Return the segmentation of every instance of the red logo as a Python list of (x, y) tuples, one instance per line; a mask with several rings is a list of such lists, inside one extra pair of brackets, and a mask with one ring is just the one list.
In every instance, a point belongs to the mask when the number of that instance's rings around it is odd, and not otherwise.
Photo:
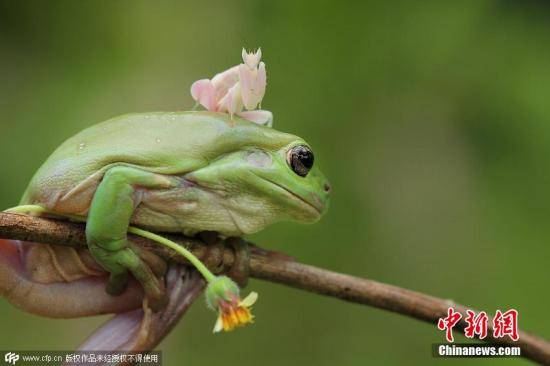
[(468, 316), (465, 319), (468, 325), (464, 329), (465, 336), (468, 338), (473, 338), (477, 334), (479, 339), (483, 339), (487, 336), (488, 318), (487, 314), (483, 311), (476, 315), (474, 311), (468, 310), (467, 311)]
[(496, 338), (501, 338), (505, 336), (509, 336), (512, 340), (516, 341), (519, 339), (518, 330), (518, 311), (514, 309), (511, 309), (503, 313), (499, 310), (496, 311), (495, 319), (494, 317), (493, 322), (493, 336)]
[[(507, 336), (516, 342), (519, 338), (518, 329), (518, 311), (513, 308), (505, 312), (497, 310), (493, 319), (493, 338), (502, 338)], [(464, 319), (466, 325), (464, 328), (464, 335), (468, 338), (473, 338), (476, 336), (480, 339), (487, 338), (489, 318), (486, 312), (482, 311), (476, 314), (473, 310), (466, 310), (467, 315)], [(447, 312), (447, 316), (439, 319), (437, 325), (438, 329), (445, 330), (447, 342), (454, 342), (452, 330), (462, 318), (462, 314), (454, 310), (451, 306)]]
[(446, 331), (446, 338), (448, 342), (454, 342), (452, 331), (453, 328), (463, 316), (459, 313), (454, 311), (452, 307), (448, 308), (448, 313), (447, 317), (439, 319), (438, 324), (438, 329)]

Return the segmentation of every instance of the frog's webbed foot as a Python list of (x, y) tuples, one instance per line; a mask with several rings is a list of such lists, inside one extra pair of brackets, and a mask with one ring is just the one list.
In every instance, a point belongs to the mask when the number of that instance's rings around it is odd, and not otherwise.
[[(128, 281), (128, 271), (124, 268), (128, 268), (140, 282), (143, 279), (148, 282), (152, 281), (152, 290), (153, 295), (163, 297), (162, 292), (164, 292), (162, 288), (162, 282), (157, 280), (166, 273), (167, 265), (164, 260), (150, 251), (143, 248), (128, 241), (128, 246), (125, 250), (133, 252), (129, 254), (132, 258), (129, 259), (125, 257), (128, 254), (116, 254), (121, 256), (119, 260), (121, 264), (126, 266), (118, 272), (112, 272), (106, 287), (106, 292), (114, 296), (121, 294), (126, 288)], [(136, 271), (142, 272), (136, 275)], [(134, 253), (138, 258), (134, 258)], [(133, 261), (139, 262), (134, 263)]]
[(119, 295), (125, 291), (128, 281), (128, 272), (131, 272), (134, 277), (142, 284), (149, 305), (152, 310), (157, 311), (163, 308), (166, 303), (166, 293), (163, 281), (158, 278), (157, 275), (161, 276), (167, 265), (159, 263), (160, 259), (153, 254), (129, 243), (127, 247), (114, 252), (110, 252), (100, 248), (89, 248), (94, 251), (94, 256), (101, 258), (101, 263), (110, 273), (106, 288), (107, 293), (115, 296)]
[[(216, 274), (224, 272), (237, 283), (242, 289), (247, 285), (250, 269), (249, 271), (250, 253), (248, 243), (241, 238), (235, 237), (231, 237), (224, 240), (218, 237), (217, 233), (213, 232), (201, 232), (198, 237), (208, 245), (206, 252), (201, 259), (210, 270)], [(230, 268), (225, 268), (223, 261), (224, 244), (228, 246), (233, 250), (234, 256), (234, 261)]]

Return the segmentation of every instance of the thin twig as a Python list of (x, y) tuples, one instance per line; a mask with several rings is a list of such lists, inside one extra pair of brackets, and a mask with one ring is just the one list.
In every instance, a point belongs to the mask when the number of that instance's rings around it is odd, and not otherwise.
[[(286, 285), (352, 302), (363, 304), (394, 312), (428, 322), (435, 325), (439, 318), (446, 316), (447, 309), (452, 306), (464, 316), (455, 329), (463, 330), (466, 325), (465, 319), (467, 307), (450, 301), (375, 281), (334, 272), (300, 263), (282, 254), (265, 250), (252, 246), (250, 262), (250, 273), (252, 277)], [(0, 212), (0, 238), (21, 240), (41, 243), (85, 247), (86, 243), (83, 224)], [(519, 340), (515, 342), (508, 338), (492, 338), (492, 321), (489, 320), (488, 335), (483, 341), (506, 346), (519, 346), (523, 357), (542, 364), (550, 364), (550, 343), (541, 338), (523, 331), (519, 331)], [(140, 237), (132, 236), (132, 240), (168, 260), (186, 264), (184, 259), (170, 249)], [(209, 247), (197, 239), (178, 235), (166, 234), (165, 236), (185, 246), (200, 258), (205, 255)], [(226, 267), (230, 267), (234, 259), (233, 250), (224, 247), (219, 256)]]

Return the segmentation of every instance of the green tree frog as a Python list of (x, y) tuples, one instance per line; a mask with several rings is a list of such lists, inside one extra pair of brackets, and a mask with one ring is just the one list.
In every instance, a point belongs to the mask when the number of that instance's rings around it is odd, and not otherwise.
[[(135, 299), (140, 290), (134, 284), (126, 290), (129, 272), (138, 280), (152, 308), (160, 308), (164, 296), (162, 284), (158, 277), (162, 272), (158, 258), (137, 249), (126, 239), (129, 225), (157, 232), (182, 232), (189, 235), (211, 230), (223, 237), (238, 237), (257, 232), (276, 221), (291, 220), (306, 223), (316, 222), (326, 210), (329, 201), (330, 185), (316, 165), (311, 148), (302, 138), (223, 113), (206, 111), (127, 114), (95, 125), (70, 138), (55, 151), (33, 177), (21, 201), (21, 205), (39, 205), (48, 215), (86, 221), (86, 235), (89, 251), (45, 245), (28, 244), (23, 262), (15, 260), (14, 251), (5, 240), (0, 245), (0, 291), (11, 302), (31, 312), (58, 317), (67, 317), (109, 312), (122, 312), (136, 306)], [(57, 283), (70, 283), (74, 281), (81, 283), (78, 296), (56, 299)], [(106, 272), (110, 274), (105, 288), (111, 296), (98, 293), (98, 277)]]

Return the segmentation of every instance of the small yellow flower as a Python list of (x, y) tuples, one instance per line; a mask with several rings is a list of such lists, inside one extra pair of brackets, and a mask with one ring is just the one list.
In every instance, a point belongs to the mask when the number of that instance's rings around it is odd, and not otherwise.
[(255, 292), (251, 292), (244, 300), (239, 300), (236, 296), (229, 301), (219, 300), (218, 307), (219, 314), (213, 331), (214, 333), (219, 332), (222, 330), (226, 331), (230, 331), (238, 327), (243, 326), (249, 323), (253, 323), (254, 316), (251, 313), (250, 308), (256, 301), (259, 295)]
[[(233, 329), (253, 322), (253, 316), (250, 311), (250, 307), (257, 301), (258, 293), (252, 292), (242, 301), (240, 297), (240, 290), (237, 284), (227, 276), (216, 276), (195, 256), (187, 249), (171, 241), (156, 234), (134, 227), (130, 227), (128, 231), (132, 233), (155, 241), (176, 251), (188, 260), (203, 276), (208, 284), (205, 291), (205, 295), (207, 306), (211, 309), (218, 312), (218, 318), (213, 332), (218, 332), (222, 330), (229, 331)], [(12, 211), (16, 209), (29, 211), (29, 208), (35, 208), (42, 209), (38, 206), (19, 206)]]
[(205, 294), (208, 307), (218, 312), (218, 317), (213, 332), (230, 331), (236, 328), (253, 322), (254, 318), (250, 310), (251, 306), (256, 302), (258, 295), (256, 292), (252, 292), (245, 298), (241, 301), (239, 288), (228, 276), (217, 276), (208, 283)]

